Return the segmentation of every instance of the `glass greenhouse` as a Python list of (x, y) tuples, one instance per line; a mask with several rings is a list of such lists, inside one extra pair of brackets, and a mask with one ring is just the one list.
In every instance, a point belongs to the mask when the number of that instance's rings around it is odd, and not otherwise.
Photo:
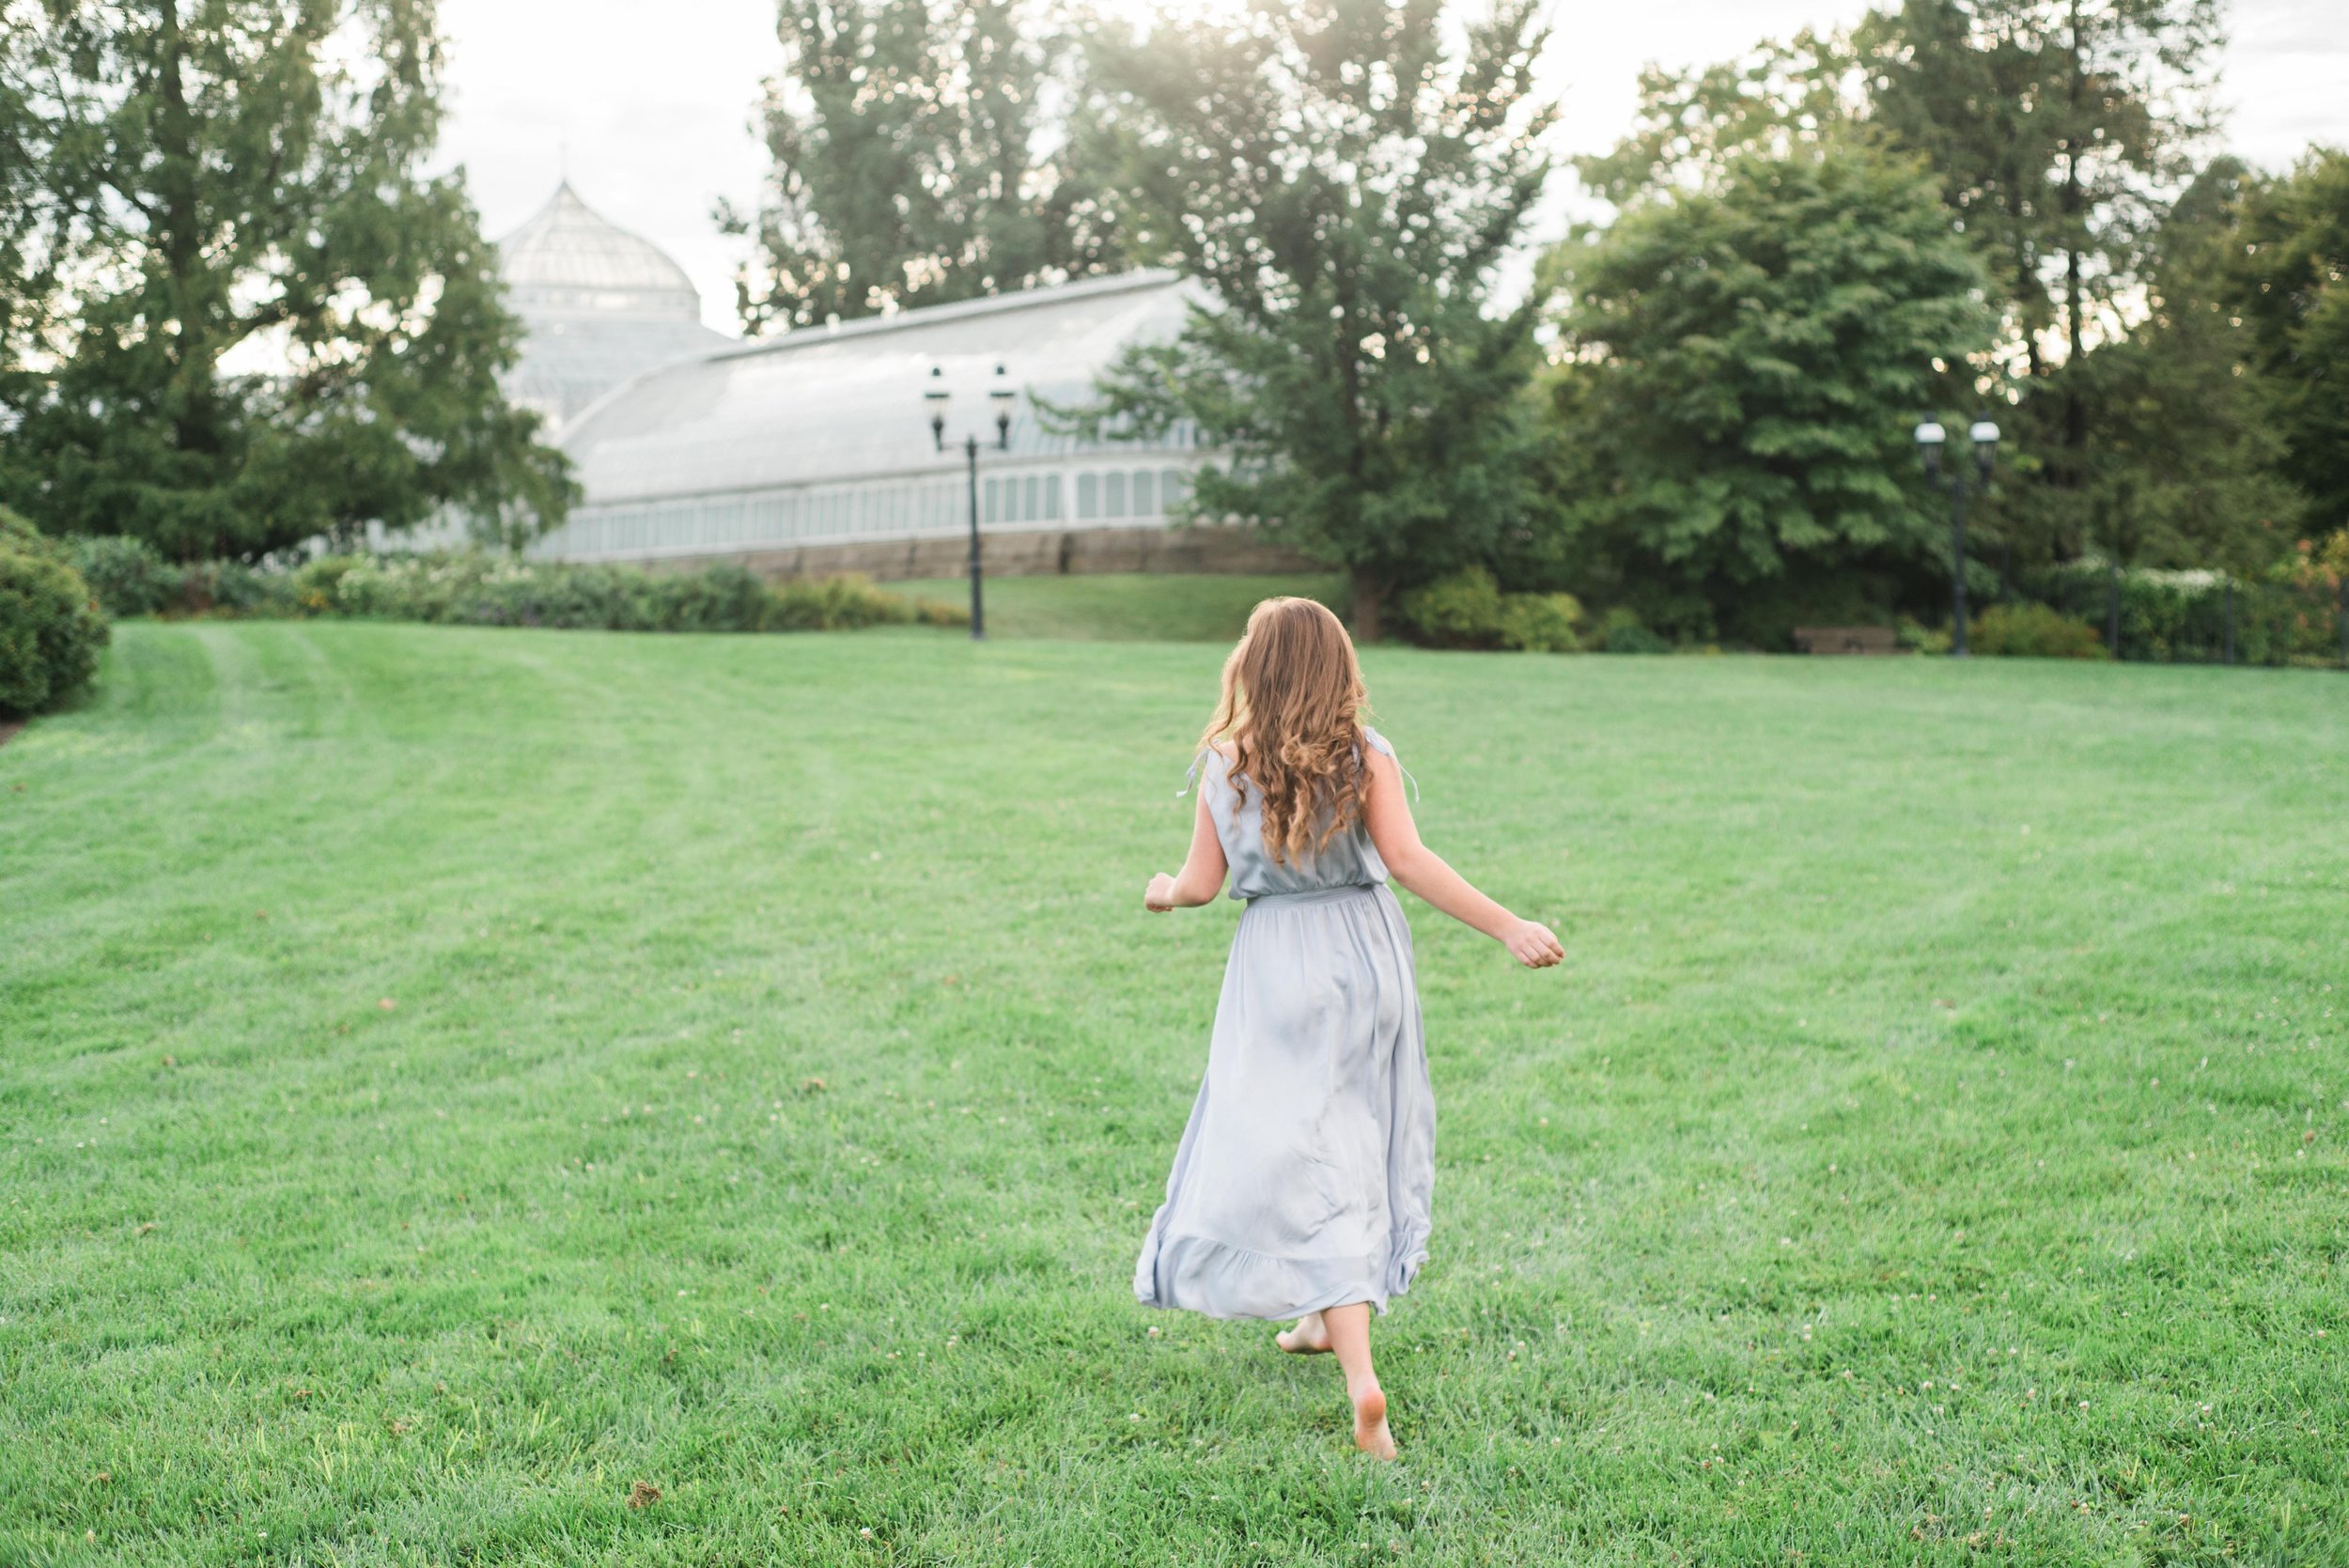
[[(969, 507), (963, 441), (979, 437), (982, 526), (993, 532), (1157, 528), (1186, 493), (1196, 456), (1188, 427), (1150, 442), (1085, 442), (1047, 430), (1033, 399), (1066, 405), (1089, 396), (1095, 376), (1128, 342), (1171, 335), (1180, 327), (1188, 290), (1174, 273), (1154, 270), (788, 334), (645, 371), (574, 416), (561, 433), (585, 491), (566, 523), (530, 547), (541, 559), (649, 560), (700, 555), (753, 558), (798, 549), (954, 536), (966, 532)], [(1008, 448), (997, 447), (993, 388), (1013, 390)], [(926, 390), (947, 391), (943, 449), (934, 441)]]

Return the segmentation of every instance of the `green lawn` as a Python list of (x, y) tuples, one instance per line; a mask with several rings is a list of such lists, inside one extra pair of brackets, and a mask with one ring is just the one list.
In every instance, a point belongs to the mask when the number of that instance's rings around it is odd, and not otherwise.
[[(1229, 644), (1244, 629), (1249, 612), (1263, 598), (1279, 595), (1309, 597), (1344, 608), (1345, 581), (1338, 575), (1102, 574), (986, 579), (983, 591), (988, 634), (998, 638), (1076, 640), (1220, 641)], [(891, 591), (960, 606), (969, 604), (968, 579), (941, 579), (880, 584)]]
[(1234, 907), (1147, 919), (1138, 892), (1185, 844), (1178, 784), (1223, 650), (1213, 645), (988, 644), (942, 633), (690, 638), (283, 623), (121, 627), (98, 699), (0, 748), (0, 1564), (2312, 1563), (2348, 1561), (2349, 679), (2323, 674), (1952, 661), (1553, 658), (1370, 652), (1380, 721), (1423, 784), (1427, 836), (1506, 902), (1557, 923), (1570, 961), (1538, 975), (1411, 902), (1441, 1119), (1434, 1257), (1376, 1336), (1405, 1459), (1381, 1468), (1351, 1453), (1335, 1369), (1278, 1357), (1264, 1327), (1144, 1312), (1129, 1297), (1130, 1264), (1195, 1088)]

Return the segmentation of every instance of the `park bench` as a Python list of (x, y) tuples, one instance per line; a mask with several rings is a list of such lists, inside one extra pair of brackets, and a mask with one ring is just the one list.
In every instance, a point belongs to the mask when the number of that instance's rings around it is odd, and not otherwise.
[(1891, 629), (1870, 626), (1845, 627), (1797, 627), (1792, 633), (1797, 650), (1815, 655), (1886, 656), (1900, 652), (1897, 635)]

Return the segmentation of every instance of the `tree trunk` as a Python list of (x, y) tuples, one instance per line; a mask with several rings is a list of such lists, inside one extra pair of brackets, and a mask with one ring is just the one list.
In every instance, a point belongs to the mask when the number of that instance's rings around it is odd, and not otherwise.
[(1365, 568), (1356, 567), (1351, 576), (1351, 601), (1350, 605), (1351, 633), (1358, 645), (1376, 643), (1382, 634), (1382, 611), (1387, 583), (1382, 579)]

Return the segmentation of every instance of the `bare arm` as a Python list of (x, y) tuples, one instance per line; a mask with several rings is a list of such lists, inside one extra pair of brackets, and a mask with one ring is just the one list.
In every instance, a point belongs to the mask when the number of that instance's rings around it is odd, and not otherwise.
[(1198, 907), (1211, 902), (1221, 890), (1228, 867), (1208, 805), (1205, 786), (1196, 790), (1193, 835), (1189, 853), (1180, 872), (1172, 877), (1162, 873), (1154, 876), (1145, 890), (1144, 908), (1152, 912), (1165, 912), (1176, 908)]
[(1368, 832), (1392, 879), (1437, 909), (1501, 942), (1527, 968), (1545, 968), (1563, 960), (1563, 947), (1547, 925), (1521, 919), (1473, 887), (1421, 841), (1405, 794), (1398, 765), (1392, 755), (1372, 749), (1368, 760), (1372, 777), (1366, 811)]

